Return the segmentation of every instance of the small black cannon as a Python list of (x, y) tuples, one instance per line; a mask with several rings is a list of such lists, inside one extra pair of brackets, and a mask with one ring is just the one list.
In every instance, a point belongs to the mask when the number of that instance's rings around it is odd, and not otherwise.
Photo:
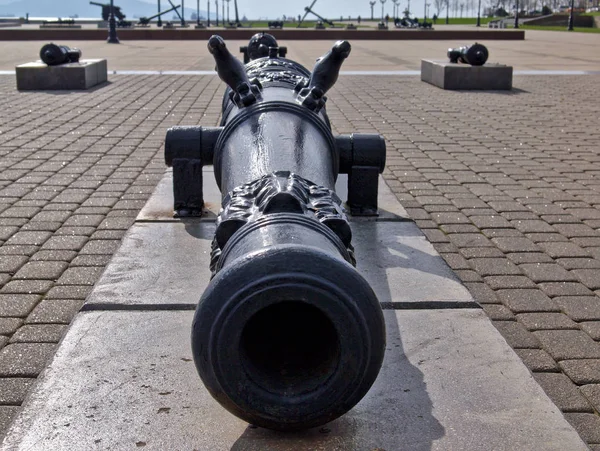
[(74, 48), (70, 48), (66, 46), (50, 43), (43, 46), (40, 51), (40, 59), (46, 64), (50, 66), (71, 63), (78, 62), (82, 54), (81, 50)]
[(240, 52), (243, 53), (244, 65), (255, 59), (269, 56), (270, 52), (275, 52), (275, 56), (283, 58), (287, 55), (287, 47), (279, 46), (277, 42), (273, 36), (267, 33), (261, 32), (252, 36), (247, 46), (240, 46)]
[(465, 46), (454, 49), (448, 49), (447, 55), (451, 63), (456, 63), (460, 62), (465, 64), (469, 64), (473, 66), (479, 66), (484, 65), (488, 58), (489, 54), (488, 50), (483, 44), (476, 43), (471, 46)]
[(207, 44), (220, 78), (227, 84), (220, 127), (175, 127), (168, 130), (165, 145), (166, 164), (172, 166), (176, 216), (198, 215), (202, 207), (202, 166), (213, 164), (216, 180), (223, 196), (211, 253), (212, 280), (198, 303), (192, 328), (192, 349), (197, 370), (211, 395), (232, 413), (254, 425), (277, 430), (296, 430), (322, 425), (349, 411), (367, 392), (379, 373), (385, 349), (385, 327), (381, 307), (371, 287), (355, 268), (352, 232), (334, 185), (339, 173), (348, 173), (348, 203), (354, 215), (377, 215), (377, 183), (385, 163), (385, 142), (379, 134), (333, 135), (325, 109), (326, 93), (335, 84), (342, 64), (351, 51), (348, 41), (340, 41), (316, 63), (312, 73), (298, 63), (278, 56), (278, 48), (271, 44), (268, 55), (253, 59), (245, 66), (229, 52), (221, 36), (212, 36)]

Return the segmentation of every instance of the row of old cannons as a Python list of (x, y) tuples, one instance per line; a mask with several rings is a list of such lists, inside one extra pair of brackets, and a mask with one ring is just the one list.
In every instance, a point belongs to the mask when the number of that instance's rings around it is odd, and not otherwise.
[(192, 328), (192, 349), (197, 371), (211, 395), (230, 412), (254, 425), (279, 430), (296, 430), (322, 425), (346, 413), (366, 394), (380, 371), (385, 347), (385, 328), (381, 307), (371, 287), (356, 270), (351, 228), (341, 202), (334, 190), (338, 174), (348, 174), (348, 206), (354, 215), (377, 215), (377, 185), (385, 163), (385, 142), (379, 134), (333, 135), (326, 110), (327, 92), (335, 85), (341, 66), (352, 50), (348, 41), (339, 41), (316, 64), (312, 72), (288, 58), (271, 35), (258, 34), (243, 49), (246, 66), (229, 52), (221, 36), (211, 36), (207, 47), (214, 58), (218, 75), (228, 86), (223, 99), (220, 127), (179, 126), (168, 130), (165, 143), (165, 161), (173, 170), (174, 207), (176, 217), (199, 216), (203, 208), (202, 167), (211, 164), (223, 198), (212, 245), (210, 266), (213, 276), (197, 307)]

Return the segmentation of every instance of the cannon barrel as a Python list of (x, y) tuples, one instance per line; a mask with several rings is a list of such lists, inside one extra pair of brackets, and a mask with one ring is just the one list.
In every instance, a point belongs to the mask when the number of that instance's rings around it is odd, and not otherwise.
[(180, 217), (202, 207), (201, 191), (193, 195), (188, 192), (202, 175), (201, 165), (213, 163), (215, 176), (223, 196), (211, 256), (212, 279), (197, 307), (192, 328), (192, 350), (198, 372), (211, 395), (232, 413), (254, 425), (279, 430), (297, 430), (325, 424), (348, 411), (366, 394), (378, 375), (385, 350), (385, 328), (381, 307), (371, 287), (356, 270), (350, 226), (334, 187), (339, 172), (349, 173), (349, 197), (356, 191), (353, 204), (358, 215), (376, 211), (377, 178), (385, 163), (385, 143), (380, 135), (333, 136), (325, 110), (325, 93), (334, 85), (341, 65), (350, 52), (350, 43), (341, 40), (317, 63), (312, 73), (293, 61), (278, 57), (278, 49), (272, 46), (268, 56), (253, 59), (245, 66), (230, 53), (220, 37), (212, 36), (207, 46), (215, 59), (218, 74), (228, 86), (224, 97), (221, 127), (174, 127), (168, 131), (165, 146), (166, 163), (173, 167), (176, 208)]
[(473, 66), (479, 66), (484, 65), (488, 58), (489, 54), (488, 50), (484, 45), (477, 43), (470, 46), (465, 46), (453, 49), (453, 48), (448, 49), (447, 55), (451, 63), (456, 63), (460, 62), (465, 64), (469, 64)]
[(40, 57), (43, 62), (49, 66), (69, 63), (78, 62), (82, 54), (81, 50), (76, 48), (69, 48), (68, 46), (53, 44), (55, 43), (50, 43), (43, 46), (40, 51)]
[(153, 18), (161, 17), (161, 16), (170, 12), (176, 10), (182, 6), (178, 5), (166, 10), (158, 13), (149, 17), (142, 17), (139, 19), (139, 23), (145, 25), (149, 24), (151, 20), (155, 19)]

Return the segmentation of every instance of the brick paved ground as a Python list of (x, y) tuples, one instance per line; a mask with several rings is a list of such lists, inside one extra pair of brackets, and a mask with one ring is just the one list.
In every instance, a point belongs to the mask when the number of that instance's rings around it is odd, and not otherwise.
[[(600, 155), (596, 103), (589, 99), (600, 76), (545, 76), (515, 77), (515, 91), (504, 93), (445, 92), (411, 77), (384, 76), (372, 78), (343, 76), (329, 97), (329, 114), (337, 133), (380, 131), (388, 141), (388, 164), (384, 177), (414, 220), (473, 294), (540, 383), (587, 442), (600, 449)], [(111, 76), (110, 85), (85, 93), (16, 93), (13, 76), (0, 76), (0, 346), (0, 429), (7, 427), (30, 387), (53, 353), (60, 338), (163, 172), (161, 149), (166, 127), (176, 124), (217, 124), (222, 84), (213, 76)]]

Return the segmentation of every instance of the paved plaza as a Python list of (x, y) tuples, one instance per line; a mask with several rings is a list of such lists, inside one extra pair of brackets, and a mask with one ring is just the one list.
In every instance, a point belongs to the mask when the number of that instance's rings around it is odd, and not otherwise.
[[(328, 111), (335, 133), (380, 133), (386, 138), (388, 153), (384, 178), (406, 211), (479, 303), (537, 381), (593, 450), (600, 450), (600, 178), (600, 160), (597, 89), (600, 74), (560, 75), (556, 74), (515, 75), (511, 92), (455, 92), (441, 90), (409, 75), (343, 75), (328, 96)], [(210, 70), (215, 65), (203, 42), (151, 41), (123, 42), (119, 47), (91, 41), (67, 43), (81, 48), (85, 58), (108, 58), (109, 83), (86, 92), (16, 92), (14, 75), (0, 75), (0, 430), (5, 432), (37, 378), (54, 354), (60, 339), (164, 173), (163, 142), (168, 126), (218, 124), (224, 85), (215, 75), (119, 74), (123, 71)], [(511, 64), (519, 71), (600, 71), (600, 34), (527, 32), (525, 41), (484, 42), (490, 50), (490, 61)], [(356, 41), (344, 71), (416, 71), (422, 58), (444, 59), (446, 48), (465, 43), (444, 41)], [(41, 42), (3, 42), (0, 71), (14, 70), (14, 66), (36, 58)], [(330, 41), (286, 42), (289, 57), (311, 68), (315, 59), (330, 47)], [(234, 50), (244, 43), (232, 41), (227, 44)]]

